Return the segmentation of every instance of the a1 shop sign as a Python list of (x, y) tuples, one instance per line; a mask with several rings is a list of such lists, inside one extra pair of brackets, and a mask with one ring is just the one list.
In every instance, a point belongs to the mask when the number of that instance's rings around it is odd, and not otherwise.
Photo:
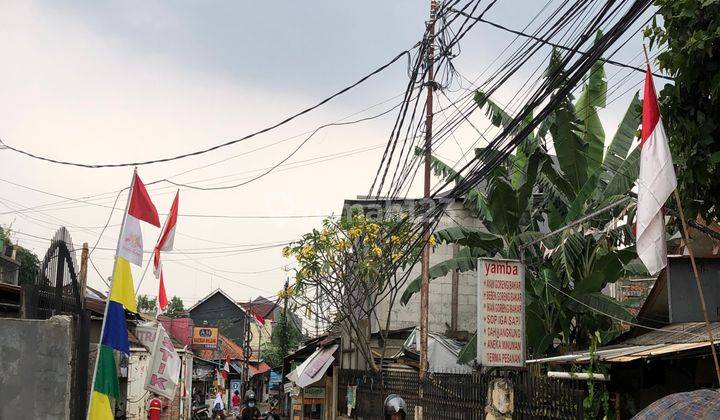
[(525, 307), (524, 266), (518, 261), (480, 258), (478, 262), (477, 313), (477, 342), (478, 364), (485, 366), (523, 366), (525, 361)]

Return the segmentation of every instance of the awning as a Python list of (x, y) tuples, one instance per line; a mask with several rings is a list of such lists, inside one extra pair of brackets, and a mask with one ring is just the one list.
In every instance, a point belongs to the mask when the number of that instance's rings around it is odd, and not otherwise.
[(565, 355), (531, 360), (525, 362), (529, 364), (539, 363), (562, 364), (589, 363), (592, 358), (609, 363), (622, 363), (634, 361), (640, 359), (644, 359), (710, 346), (710, 341), (706, 342), (676, 343), (646, 345), (617, 345), (598, 349), (592, 356), (589, 351), (576, 352)]
[(318, 349), (312, 355), (293, 371), (286, 375), (287, 378), (301, 388), (305, 387), (320, 380), (334, 360), (333, 355), (340, 345), (335, 344), (331, 346)]

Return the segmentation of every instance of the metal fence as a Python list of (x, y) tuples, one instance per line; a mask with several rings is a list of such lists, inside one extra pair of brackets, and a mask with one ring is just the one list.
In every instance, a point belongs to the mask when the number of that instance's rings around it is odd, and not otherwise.
[[(351, 385), (357, 385), (356, 401), (354, 413), (357, 418), (368, 419), (383, 419), (383, 400), (390, 394), (397, 394), (405, 400), (408, 409), (407, 418), (413, 420), (416, 405), (421, 404), (425, 418), (469, 420), (484, 419), (488, 385), (494, 378), (506, 378), (512, 382), (514, 390), (514, 419), (583, 419), (583, 401), (585, 393), (581, 383), (548, 378), (537, 372), (522, 370), (475, 372), (471, 374), (439, 373), (429, 374), (425, 381), (420, 381), (416, 372), (404, 371), (384, 371), (382, 376), (373, 375), (365, 371), (345, 371), (340, 373), (339, 382), (342, 390)], [(340, 406), (344, 408), (347, 404), (345, 392), (340, 391)]]

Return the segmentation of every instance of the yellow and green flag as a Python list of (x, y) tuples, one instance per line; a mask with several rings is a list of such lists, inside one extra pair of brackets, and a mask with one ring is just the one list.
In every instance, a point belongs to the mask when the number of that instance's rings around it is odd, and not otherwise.
[[(115, 352), (122, 352), (129, 355), (129, 342), (125, 311), (137, 312), (137, 304), (130, 264), (123, 249), (129, 246), (122, 241), (128, 230), (123, 226), (118, 247), (120, 251), (116, 257), (108, 300), (106, 304), (106, 309), (96, 363), (96, 367), (88, 415), (88, 420), (114, 420), (114, 407), (120, 395), (116, 364)], [(159, 226), (157, 212), (137, 174), (134, 174), (132, 186), (127, 208), (126, 223), (132, 217), (131, 221), (141, 220)], [(140, 253), (142, 254), (142, 243), (140, 238)]]

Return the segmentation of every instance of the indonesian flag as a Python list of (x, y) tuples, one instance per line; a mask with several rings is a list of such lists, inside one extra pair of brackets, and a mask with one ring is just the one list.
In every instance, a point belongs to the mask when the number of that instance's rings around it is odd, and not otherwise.
[(164, 312), (168, 305), (168, 301), (166, 292), (164, 284), (164, 280), (162, 270), (161, 268), (159, 280), (158, 303), (160, 311)]
[(263, 325), (263, 326), (265, 325), (265, 321), (264, 317), (263, 317), (256, 312), (255, 311), (251, 311), (253, 316), (259, 324)]
[(131, 191), (131, 195), (125, 220), (121, 230), (121, 235), (118, 256), (138, 266), (142, 266), (143, 252), (143, 247), (142, 234), (140, 226), (140, 221), (144, 221), (155, 226), (160, 227), (159, 218), (157, 211), (144, 185), (137, 174), (134, 175)]
[(160, 251), (171, 251), (173, 248), (178, 214), (179, 194), (178, 190), (172, 204), (167, 220), (160, 237), (154, 249), (153, 255), (154, 271), (156, 278), (160, 278), (161, 272), (161, 264)]
[(226, 381), (228, 380), (229, 371), (229, 367), (230, 357), (228, 356), (226, 356), (226, 358), (222, 371), (223, 380)]
[(153, 256), (154, 274), (159, 280), (158, 303), (159, 309), (163, 312), (166, 308), (168, 303), (167, 296), (165, 289), (163, 271), (161, 261), (161, 251), (171, 251), (173, 248), (178, 213), (179, 193), (178, 190), (172, 204), (167, 220), (160, 237), (154, 249)]
[(646, 74), (642, 115), (642, 128), (640, 162), (640, 169), (638, 183), (638, 194), (636, 231), (637, 239), (636, 246), (638, 255), (650, 273), (654, 275), (664, 268), (667, 264), (667, 256), (663, 208), (664, 204), (677, 186), (677, 182), (673, 166), (667, 138), (661, 118), (651, 72), (648, 64)]

